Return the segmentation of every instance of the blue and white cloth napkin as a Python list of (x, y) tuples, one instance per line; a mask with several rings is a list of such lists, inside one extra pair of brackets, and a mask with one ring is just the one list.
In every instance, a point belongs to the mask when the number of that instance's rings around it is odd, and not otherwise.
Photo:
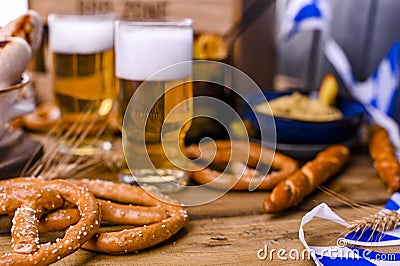
[[(371, 250), (371, 247), (400, 245), (400, 228), (382, 233), (376, 230), (361, 230), (357, 233), (351, 233), (342, 238), (338, 238), (336, 246), (310, 246), (305, 239), (304, 226), (316, 217), (332, 221), (347, 227), (348, 223), (331, 210), (324, 202), (317, 206), (303, 217), (301, 223), (299, 230), (299, 238), (302, 243), (317, 265), (351, 265), (382, 265), (400, 265), (400, 253), (382, 253)], [(385, 206), (381, 211), (382, 212), (390, 210), (400, 212), (400, 192), (395, 192)], [(364, 246), (370, 249), (362, 248)], [(354, 245), (359, 247), (354, 247)]]
[(297, 0), (293, 1), (290, 1), (289, 5), (286, 7), (279, 33), (278, 40), (282, 41), (287, 42), (297, 33), (301, 31), (310, 30), (319, 30), (322, 32), (326, 32), (327, 29), (329, 29), (331, 21), (331, 10), (329, 1), (325, 0)]
[(400, 42), (394, 42), (386, 57), (384, 57), (373, 74), (365, 82), (360, 82), (355, 80), (352, 69), (347, 56), (339, 44), (332, 37), (330, 28), (332, 15), (331, 0), (293, 0), (289, 2), (284, 14), (278, 37), (278, 41), (285, 43), (289, 41), (296, 33), (306, 30), (318, 30), (322, 33), (323, 51), (325, 56), (339, 74), (345, 85), (354, 98), (363, 104), (370, 115), (372, 123), (378, 124), (384, 127), (388, 132), (392, 142), (399, 152), (400, 150), (400, 138), (399, 129), (397, 124), (392, 117), (395, 100), (399, 89), (398, 87), (400, 79), (399, 67), (400, 63)]

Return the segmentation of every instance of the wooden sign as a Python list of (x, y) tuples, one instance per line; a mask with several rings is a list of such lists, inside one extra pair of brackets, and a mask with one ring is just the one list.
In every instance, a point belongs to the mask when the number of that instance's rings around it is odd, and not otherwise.
[(29, 8), (38, 11), (46, 22), (49, 12), (64, 13), (92, 13), (107, 12), (111, 11), (115, 13), (118, 19), (123, 19), (127, 20), (132, 19), (160, 18), (165, 17), (186, 18), (192, 18), (194, 23), (194, 30), (197, 32), (209, 32), (222, 35), (227, 31), (240, 15), (241, 4), (241, 0), (71, 0), (67, 1), (51, 0), (29, 0)]

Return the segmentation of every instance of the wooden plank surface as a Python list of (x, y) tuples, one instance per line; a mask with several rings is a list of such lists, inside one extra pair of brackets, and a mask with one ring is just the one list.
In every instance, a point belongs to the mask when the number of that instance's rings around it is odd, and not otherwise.
[[(311, 260), (296, 259), (280, 260), (275, 257), (260, 260), (257, 255), (258, 250), (264, 249), (267, 244), (268, 249), (285, 249), (288, 253), (292, 248), (302, 253), (304, 249), (298, 238), (298, 230), (301, 217), (314, 206), (325, 201), (346, 219), (353, 219), (358, 212), (346, 206), (345, 201), (334, 198), (321, 191), (316, 191), (300, 205), (284, 213), (272, 215), (263, 213), (261, 205), (268, 192), (230, 192), (212, 203), (200, 206), (187, 208), (191, 218), (187, 226), (170, 240), (155, 247), (132, 254), (118, 255), (107, 255), (81, 250), (60, 261), (56, 265), (194, 265), (230, 265), (234, 264), (257, 265), (261, 264), (274, 265), (313, 265)], [(381, 205), (390, 197), (382, 182), (376, 175), (370, 159), (364, 150), (353, 153), (351, 161), (346, 169), (339, 175), (325, 185), (329, 189), (346, 197), (350, 201), (359, 201)], [(326, 222), (318, 222), (307, 227), (307, 238), (329, 245), (335, 244), (335, 239), (346, 229), (333, 226)], [(0, 249), (2, 253), (10, 250), (10, 238), (8, 233), (2, 233), (0, 237)], [(48, 241), (55, 238), (53, 234), (42, 234), (43, 241)]]
[[(262, 263), (274, 265), (314, 265), (306, 258), (292, 259), (287, 256), (287, 260), (280, 260), (274, 255), (264, 260), (260, 260), (257, 255), (258, 249), (265, 249), (266, 244), (269, 250), (276, 250), (283, 249), (288, 252), (295, 248), (300, 254), (305, 250), (298, 238), (298, 230), (301, 218), (305, 212), (291, 212), (286, 215), (278, 217), (266, 214), (237, 217), (201, 219), (191, 221), (187, 226), (169, 241), (150, 249), (131, 254), (121, 255), (107, 255), (80, 250), (62, 260), (54, 265), (188, 265), (219, 265), (223, 264), (230, 265), (234, 264), (253, 265)], [(328, 222), (319, 222), (307, 227), (307, 238), (313, 240), (324, 240), (325, 245), (334, 245), (337, 237), (346, 230), (342, 227), (333, 228)], [(9, 251), (9, 236), (0, 236), (0, 248), (2, 252)], [(344, 217), (351, 216), (354, 210), (345, 208), (336, 210)], [(49, 234), (45, 234), (44, 241), (52, 240)]]

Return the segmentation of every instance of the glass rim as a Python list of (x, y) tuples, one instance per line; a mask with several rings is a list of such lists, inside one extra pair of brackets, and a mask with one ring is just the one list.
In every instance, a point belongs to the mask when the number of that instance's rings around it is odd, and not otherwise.
[(119, 19), (115, 20), (116, 25), (138, 26), (157, 26), (161, 27), (166, 26), (174, 26), (179, 27), (192, 26), (194, 21), (190, 18), (161, 18), (159, 19), (147, 19), (129, 20)]

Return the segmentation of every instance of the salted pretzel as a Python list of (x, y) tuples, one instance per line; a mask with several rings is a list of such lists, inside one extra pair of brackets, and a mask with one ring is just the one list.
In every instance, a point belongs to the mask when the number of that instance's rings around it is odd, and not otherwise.
[(76, 208), (66, 208), (64, 209), (60, 209), (53, 212), (51, 212), (42, 217), (39, 221), (38, 228), (39, 232), (48, 232), (61, 231), (78, 222), (80, 218), (80, 213), (78, 209)]
[[(163, 208), (158, 206), (152, 207), (147, 207), (114, 203), (107, 200), (97, 199), (100, 204), (102, 216), (102, 220), (116, 225), (139, 225), (156, 223), (168, 218), (168, 212)], [(39, 232), (49, 232), (62, 230), (75, 223), (79, 218), (79, 211), (75, 208), (68, 208), (57, 210), (48, 214), (40, 220), (39, 227)]]
[[(111, 199), (108, 193), (103, 194), (99, 188), (97, 191), (101, 197), (96, 199), (100, 204), (102, 215), (102, 220), (117, 225), (139, 225), (156, 223), (168, 218), (169, 215), (166, 209), (160, 206), (139, 206), (144, 204), (137, 198), (127, 198), (123, 204), (109, 201), (111, 200), (119, 202), (114, 194), (113, 199)], [(54, 231), (62, 230), (70, 225), (75, 223), (79, 218), (79, 212), (73, 208), (55, 210), (54, 212), (50, 213), (41, 219), (39, 226), (41, 232)], [(71, 182), (81, 185), (85, 185), (88, 180), (76, 180), (70, 179)], [(137, 203), (139, 201), (139, 205), (131, 205)]]
[[(205, 146), (201, 151), (199, 145), (195, 144), (190, 145), (186, 150), (186, 156), (191, 159), (196, 159), (200, 158), (212, 161), (210, 166), (216, 170), (206, 168), (196, 171), (191, 171), (189, 174), (195, 181), (201, 184), (207, 184), (213, 187), (225, 189), (241, 190), (245, 190), (249, 189), (251, 185), (255, 185), (259, 190), (267, 190), (273, 188), (277, 183), (286, 178), (297, 169), (297, 162), (294, 160), (282, 154), (273, 151), (254, 143), (250, 143), (237, 141), (221, 140), (215, 141), (216, 149), (215, 158), (211, 157), (215, 154), (208, 154), (206, 150), (211, 150), (209, 146), (214, 144), (212, 142), (201, 144)], [(262, 176), (255, 168), (260, 164), (271, 165), (272, 172)], [(233, 173), (221, 172), (230, 164)]]
[[(71, 179), (68, 181), (87, 188), (94, 194), (101, 205), (101, 209), (104, 214), (101, 221), (111, 222), (115, 224), (133, 224), (142, 227), (137, 227), (120, 231), (99, 233), (85, 243), (82, 247), (89, 250), (97, 251), (107, 253), (127, 253), (151, 247), (168, 239), (179, 231), (188, 222), (188, 216), (185, 210), (181, 207), (164, 202), (151, 196), (139, 187), (102, 180), (76, 179)], [(46, 228), (47, 231), (62, 230), (59, 225), (64, 222), (66, 227), (76, 218), (69, 219), (65, 219), (62, 214), (56, 214), (55, 217), (48, 219), (52, 224), (43, 222), (40, 228)], [(126, 208), (127, 212), (119, 215), (111, 210), (115, 207), (120, 210)], [(57, 228), (53, 228), (52, 225), (57, 225)]]
[(265, 199), (263, 205), (264, 210), (269, 213), (272, 213), (281, 211), (296, 205), (301, 202), (304, 198), (312, 192), (321, 184), (328, 180), (332, 176), (339, 172), (344, 166), (348, 160), (349, 156), (349, 150), (346, 146), (340, 145), (334, 145), (319, 153), (314, 160), (308, 162), (292, 174), (285, 180), (281, 181)]
[(396, 157), (395, 153), (395, 149), (393, 145), (390, 140), (389, 136), (386, 130), (382, 126), (375, 125), (370, 128), (369, 149), (370, 154), (374, 162), (374, 167), (380, 177), (386, 184), (389, 191), (392, 192), (398, 191), (400, 188), (400, 165)]
[[(62, 197), (54, 191), (33, 186), (27, 187), (8, 187), (0, 187), (1, 194), (0, 205), (1, 205), (0, 214), (6, 214), (16, 212), (12, 225), (11, 231), (12, 239), (12, 248), (14, 252), (28, 254), (37, 250), (38, 240), (38, 231), (26, 230), (23, 228), (30, 228), (32, 223), (36, 228), (38, 225), (38, 218), (41, 217), (45, 210), (53, 210), (61, 207), (64, 205), (64, 201)], [(32, 215), (37, 218), (30, 219)]]
[(123, 203), (154, 207), (160, 207), (166, 210), (168, 214), (167, 218), (155, 223), (148, 225), (144, 224), (142, 227), (138, 227), (115, 232), (106, 232), (97, 234), (83, 245), (83, 248), (96, 251), (108, 253), (124, 253), (131, 252), (151, 247), (168, 239), (179, 231), (188, 221), (188, 216), (186, 210), (181, 207), (164, 202), (148, 194), (140, 187), (117, 183), (109, 181), (82, 179), (73, 181), (82, 186), (87, 187), (96, 197)]
[[(55, 262), (77, 250), (80, 246), (94, 235), (98, 231), (100, 223), (100, 210), (97, 202), (93, 195), (84, 188), (63, 180), (44, 181), (39, 179), (31, 178), (17, 178), (15, 179), (0, 181), (0, 189), (5, 196), (0, 198), (1, 208), (4, 213), (11, 211), (16, 207), (13, 199), (17, 198), (21, 205), (16, 209), (13, 220), (12, 236), (14, 252), (5, 254), (0, 257), (0, 265), (47, 265)], [(42, 209), (51, 209), (61, 204), (58, 200), (65, 201), (78, 207), (81, 217), (77, 223), (67, 229), (63, 238), (54, 243), (50, 243), (39, 245), (37, 237), (38, 231), (37, 225)], [(22, 236), (31, 236), (25, 243)], [(51, 196), (52, 199), (48, 205), (46, 199)], [(26, 224), (26, 227), (21, 228), (21, 222)], [(42, 199), (44, 205), (40, 204)], [(9, 195), (10, 190), (13, 192)], [(53, 201), (55, 196), (56, 202)]]

